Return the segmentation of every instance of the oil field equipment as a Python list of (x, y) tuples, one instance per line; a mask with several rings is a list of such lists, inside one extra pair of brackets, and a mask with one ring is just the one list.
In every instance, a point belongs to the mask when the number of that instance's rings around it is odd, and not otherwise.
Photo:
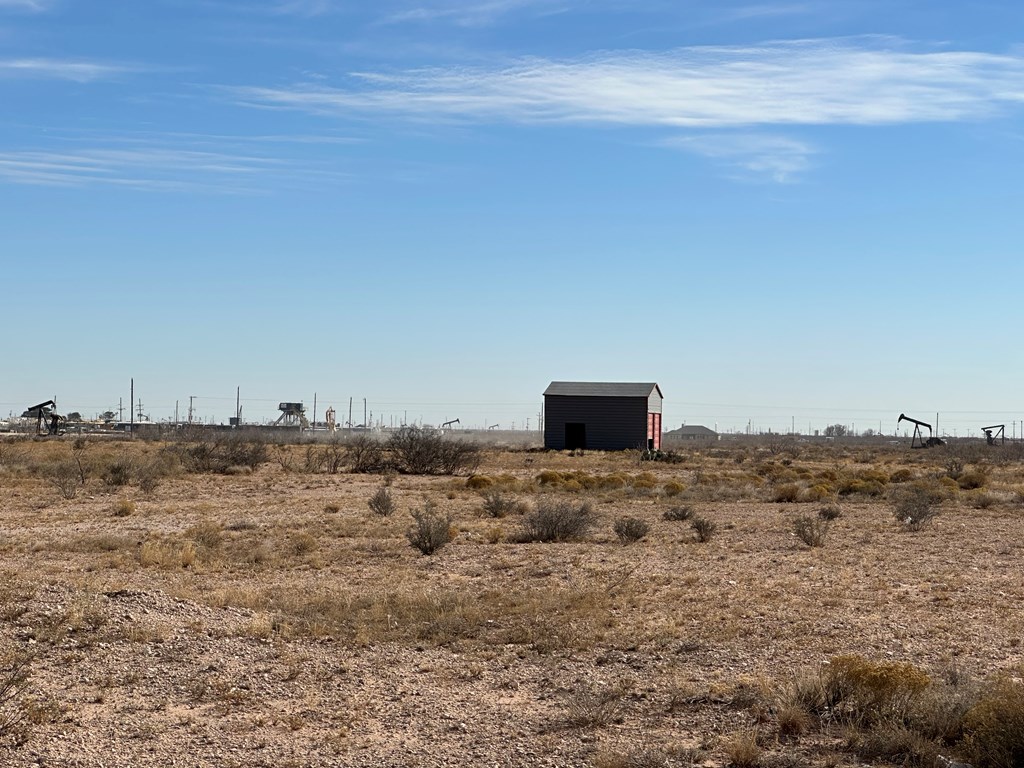
[[(939, 438), (932, 435), (932, 425), (912, 418), (901, 413), (898, 419), (897, 426), (904, 420), (911, 422), (915, 425), (911, 446), (913, 448), (925, 448), (945, 445), (945, 442)], [(922, 427), (927, 428), (930, 436), (925, 440), (921, 431)]]
[[(56, 407), (56, 402), (52, 399), (28, 408), (24, 415), (29, 418), (36, 417), (36, 435), (59, 435), (64, 433), (65, 417), (55, 413), (52, 409)], [(44, 428), (44, 419), (46, 423)]]
[(279, 403), (279, 411), (281, 411), (281, 415), (274, 424), (276, 426), (298, 426), (304, 429), (309, 427), (309, 423), (305, 415), (304, 403), (286, 402)]
[(999, 425), (994, 425), (982, 428), (988, 445), (1000, 445), (1005, 444), (1005, 424), (1001, 424)]

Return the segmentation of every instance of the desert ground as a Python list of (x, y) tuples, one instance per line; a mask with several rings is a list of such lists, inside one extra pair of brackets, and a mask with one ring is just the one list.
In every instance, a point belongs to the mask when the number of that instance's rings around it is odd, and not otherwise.
[[(680, 449), (666, 461), (644, 461), (639, 453), (565, 453), (487, 448), (451, 473), (351, 472), (361, 459), (345, 445), (261, 445), (247, 451), (207, 438), (170, 442), (67, 438), (46, 440), (0, 439), (0, 760), (10, 768), (156, 766), (736, 766), (949, 765), (948, 759), (985, 768), (1024, 761), (1024, 694), (1021, 690), (1024, 580), (1024, 455), (1014, 446), (961, 445), (920, 451), (884, 443), (816, 444), (781, 438)], [(415, 512), (437, 550), (427, 555), (409, 540)]]

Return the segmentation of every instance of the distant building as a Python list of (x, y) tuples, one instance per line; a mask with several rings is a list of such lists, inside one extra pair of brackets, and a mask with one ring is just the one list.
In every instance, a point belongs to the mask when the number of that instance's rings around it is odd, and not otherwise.
[(561, 450), (587, 449), (596, 450), (620, 450), (642, 448), (660, 450), (663, 396), (657, 383), (556, 382), (552, 382), (544, 393), (544, 440), (546, 448)]
[(704, 426), (696, 425), (683, 425), (681, 428), (669, 431), (664, 434), (664, 439), (666, 443), (679, 443), (683, 442), (688, 443), (708, 443), (720, 440), (719, 434), (712, 430)]

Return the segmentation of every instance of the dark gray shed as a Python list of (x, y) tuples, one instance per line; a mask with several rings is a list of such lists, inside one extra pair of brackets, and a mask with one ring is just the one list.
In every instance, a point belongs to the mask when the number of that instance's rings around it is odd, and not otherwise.
[(552, 382), (544, 392), (544, 440), (546, 449), (570, 449), (619, 450), (645, 447), (656, 450), (661, 448), (662, 393), (656, 383), (558, 382)]

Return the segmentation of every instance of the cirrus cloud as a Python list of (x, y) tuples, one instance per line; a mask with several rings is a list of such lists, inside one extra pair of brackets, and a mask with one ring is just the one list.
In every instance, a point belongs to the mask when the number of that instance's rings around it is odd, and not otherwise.
[(414, 119), (525, 123), (584, 122), (600, 124), (699, 128), (777, 125), (869, 125), (962, 120), (986, 116), (1007, 105), (1024, 101), (1024, 57), (971, 51), (911, 51), (900, 45), (878, 46), (877, 41), (817, 40), (769, 43), (750, 47), (693, 47), (662, 53), (636, 52), (600, 54), (575, 60), (525, 59), (494, 68), (422, 68), (396, 72), (354, 72), (349, 88), (305, 84), (283, 87), (243, 87), (230, 89), (238, 101), (254, 106), (285, 108), (321, 114), (387, 114)]

